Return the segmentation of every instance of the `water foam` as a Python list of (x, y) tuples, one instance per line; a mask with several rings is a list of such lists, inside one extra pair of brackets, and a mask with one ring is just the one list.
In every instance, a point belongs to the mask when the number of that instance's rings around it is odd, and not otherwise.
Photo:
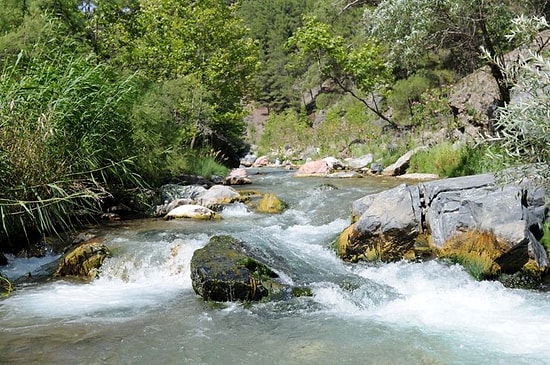
[[(456, 265), (450, 267), (434, 261), (425, 263), (408, 263), (402, 262), (382, 265), (377, 267), (359, 266), (352, 270), (355, 275), (381, 286), (368, 288), (372, 291), (363, 298), (357, 296), (366, 294), (359, 290), (347, 291), (336, 285), (323, 283), (315, 291), (315, 300), (321, 303), (329, 312), (385, 323), (404, 328), (415, 328), (434, 333), (444, 333), (464, 343), (487, 344), (503, 352), (516, 355), (527, 354), (550, 354), (550, 350), (543, 339), (550, 337), (550, 296), (546, 293), (531, 292), (504, 288), (500, 283), (484, 281), (480, 282), (474, 280), (460, 267)], [(383, 297), (388, 293), (385, 300), (373, 301), (372, 297)]]
[[(125, 250), (113, 247), (114, 256), (105, 260), (99, 278), (85, 284), (65, 280), (61, 280), (34, 287), (29, 287), (16, 291), (14, 295), (3, 302), (3, 310), (24, 314), (30, 316), (62, 318), (98, 317), (111, 318), (116, 317), (133, 316), (141, 311), (151, 309), (173, 298), (183, 291), (190, 291), (192, 287), (190, 276), (190, 261), (195, 250), (203, 246), (207, 240), (206, 235), (193, 238), (180, 237), (169, 241), (147, 242), (125, 242)], [(112, 241), (110, 245), (115, 246), (118, 241)]]

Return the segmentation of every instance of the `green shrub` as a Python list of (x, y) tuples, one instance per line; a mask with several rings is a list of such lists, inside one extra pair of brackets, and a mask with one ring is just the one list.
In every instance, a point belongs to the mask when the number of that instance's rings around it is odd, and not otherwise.
[(431, 84), (430, 80), (428, 78), (418, 75), (414, 75), (406, 79), (399, 80), (394, 84), (391, 92), (388, 98), (388, 103), (393, 109), (393, 114), (395, 119), (403, 124), (409, 124), (408, 121), (413, 115), (413, 110), (412, 108), (415, 103), (419, 102), (421, 95), (430, 88)]
[(228, 172), (228, 168), (219, 162), (216, 158), (215, 154), (209, 153), (211, 154), (189, 154), (185, 160), (186, 161), (184, 170), (188, 173), (208, 178), (215, 176), (225, 177)]
[(496, 122), (497, 136), (497, 142), (509, 160), (530, 163), (539, 162), (550, 163), (550, 94), (548, 88), (550, 81), (550, 58), (540, 55), (533, 55), (530, 59), (526, 60), (517, 71), (517, 82), (513, 89), (519, 97), (515, 101), (500, 109), (499, 117)]
[(543, 226), (543, 234), (544, 234), (541, 240), (541, 244), (546, 248), (546, 251), (550, 253), (550, 220), (549, 220), (545, 222)]
[(475, 146), (466, 144), (462, 145), (458, 145), (447, 142), (442, 142), (425, 151), (421, 151), (415, 154), (411, 159), (408, 172), (416, 172), (437, 174), (442, 177), (452, 177), (476, 174), (487, 172), (491, 170), (490, 165), (491, 160), (488, 156), (486, 146)]
[(311, 132), (307, 118), (303, 115), (293, 110), (289, 109), (282, 113), (278, 114), (271, 114), (264, 127), (264, 131), (259, 142), (259, 154), (266, 154), (271, 152), (282, 153), (288, 148), (294, 151), (299, 151), (305, 148), (310, 139), (309, 135)]

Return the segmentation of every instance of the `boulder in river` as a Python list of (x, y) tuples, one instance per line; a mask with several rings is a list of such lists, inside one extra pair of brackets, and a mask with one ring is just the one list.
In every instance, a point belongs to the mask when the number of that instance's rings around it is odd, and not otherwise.
[(330, 171), (329, 165), (326, 161), (322, 160), (313, 161), (307, 162), (300, 167), (296, 172), (295, 176), (299, 177), (318, 176), (326, 176)]
[(413, 249), (415, 240), (419, 233), (419, 218), (414, 206), (414, 200), (411, 192), (411, 188), (403, 184), (395, 188), (385, 191), (362, 200), (362, 204), (360, 217), (354, 224), (352, 229), (346, 231), (347, 244), (340, 244), (339, 255), (345, 259), (351, 261), (376, 258), (385, 261), (393, 261), (401, 259), (407, 252)]
[(202, 220), (220, 219), (221, 217), (219, 214), (208, 208), (199, 205), (191, 204), (184, 204), (186, 205), (181, 205), (171, 210), (165, 215), (165, 219), (180, 219), (184, 218)]
[(258, 204), (257, 208), (258, 212), (265, 213), (281, 213), (285, 209), (287, 205), (282, 201), (274, 194), (266, 193), (261, 199)]
[(225, 234), (224, 236), (215, 236), (210, 239), (206, 246), (195, 251), (190, 264), (192, 284), (195, 293), (201, 296), (204, 300), (224, 302), (231, 301), (257, 301), (270, 297), (275, 294), (287, 291), (290, 293), (291, 289), (287, 288), (277, 280), (278, 275), (266, 265), (248, 254), (243, 242)]
[(453, 241), (452, 247), (458, 248), (461, 244), (470, 244), (463, 234), (475, 232), (491, 235), (494, 239), (486, 242), (498, 242), (502, 250), (489, 256), (498, 267), (498, 272), (512, 274), (522, 269), (526, 264), (535, 265), (543, 271), (549, 264), (547, 253), (539, 241), (542, 237), (542, 225), (546, 219), (548, 210), (544, 202), (545, 190), (540, 186), (525, 184), (501, 184), (496, 182), (494, 176), (490, 174), (480, 175), (446, 179), (419, 183), (415, 186), (402, 185), (384, 192), (364, 197), (354, 202), (352, 208), (352, 216), (353, 226), (340, 237), (338, 253), (344, 259), (353, 261), (373, 257), (388, 261), (400, 259), (415, 246), (420, 236), (426, 236), (430, 244), (438, 249)]
[(233, 188), (229, 186), (219, 185), (214, 185), (209, 189), (201, 193), (195, 198), (196, 204), (201, 205), (210, 209), (215, 210), (219, 210), (220, 207), (234, 202), (242, 200), (242, 198), (238, 192)]
[(188, 199), (194, 201), (200, 194), (204, 193), (207, 189), (200, 185), (185, 185), (171, 184), (167, 184), (160, 187), (160, 192), (161, 200), (163, 204), (168, 204), (174, 200), (181, 199)]
[(229, 174), (225, 177), (224, 182), (225, 185), (240, 185), (251, 184), (252, 182), (248, 176), (246, 170), (243, 168), (236, 168), (231, 170)]
[(110, 252), (106, 245), (95, 239), (93, 239), (78, 246), (66, 254), (63, 258), (53, 276), (73, 276), (85, 279), (92, 279), (98, 276), (98, 270), (101, 266), (106, 258), (110, 256)]

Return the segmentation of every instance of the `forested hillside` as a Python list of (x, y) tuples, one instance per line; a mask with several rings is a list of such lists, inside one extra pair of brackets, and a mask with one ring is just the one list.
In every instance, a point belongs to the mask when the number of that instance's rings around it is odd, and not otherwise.
[[(147, 203), (146, 187), (154, 187), (179, 174), (224, 174), (227, 167), (235, 166), (253, 144), (256, 152), (293, 160), (309, 148), (343, 158), (370, 152), (383, 162), (443, 131), (442, 141), (455, 130), (463, 130), (447, 100), (454, 82), (485, 64), (498, 89), (494, 115), (479, 119), (482, 131), (489, 125), (497, 143), (479, 148), (465, 143), (457, 154), (451, 141), (443, 145), (443, 155), (476, 162), (479, 169), (489, 147), (494, 155), (514, 155), (517, 161), (548, 161), (548, 59), (544, 44), (522, 60), (505, 61), (505, 52), (531, 44), (546, 25), (549, 8), (546, 0), (515, 1), (445, 0), (333, 0), (201, 0), (3, 0), (0, 15), (0, 208), (1, 219), (0, 249), (22, 245), (21, 238), (69, 229), (100, 213), (108, 200), (123, 200), (136, 205)], [(258, 108), (267, 110), (261, 134), (245, 123), (245, 117)], [(471, 110), (473, 123), (485, 111)], [(520, 102), (512, 103), (514, 95), (522, 95)]]
[[(259, 146), (259, 154), (274, 154), (280, 159), (297, 158), (297, 152), (314, 149), (321, 151), (318, 155), (332, 155), (345, 158), (355, 154), (375, 153), (385, 164), (417, 144), (438, 143), (444, 158), (454, 157), (458, 161), (441, 161), (441, 164), (460, 164), (462, 160), (477, 163), (470, 170), (459, 168), (457, 174), (495, 167), (503, 162), (480, 161), (480, 157), (486, 154), (486, 145), (482, 149), (466, 146), (463, 151), (453, 151), (451, 135), (468, 131), (467, 138), (494, 133), (501, 108), (509, 104), (520, 74), (518, 67), (530, 64), (524, 61), (532, 56), (544, 56), (548, 51), (547, 38), (537, 37), (538, 32), (548, 27), (544, 18), (548, 16), (548, 1), (508, 2), (484, 1), (443, 1), (415, 0), (303, 2), (283, 0), (278, 1), (243, 1), (240, 12), (262, 50), (262, 66), (255, 80), (255, 106), (265, 108), (270, 112), (261, 134), (255, 133), (259, 126), (252, 124), (250, 132), (251, 142)], [(454, 84), (481, 67), (486, 67), (487, 78), (480, 81), (487, 84), (484, 92), (494, 97), (489, 106), (479, 107), (475, 101), (459, 110), (449, 99), (469, 99), (460, 95), (475, 92), (467, 87), (483, 89), (483, 85), (468, 85), (458, 92)], [(523, 60), (507, 58), (507, 53), (515, 49), (526, 48), (534, 42), (531, 54), (523, 53)], [(264, 8), (271, 16), (259, 16)], [(286, 24), (277, 19), (287, 19)], [(492, 155), (502, 154), (500, 150)]]

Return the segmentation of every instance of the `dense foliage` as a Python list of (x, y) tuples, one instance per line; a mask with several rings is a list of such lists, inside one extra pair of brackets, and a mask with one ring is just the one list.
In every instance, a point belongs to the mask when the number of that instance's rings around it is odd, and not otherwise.
[(234, 8), (223, 1), (113, 1), (32, 0), (23, 2), (7, 0), (0, 11), (0, 166), (0, 212), (2, 216), (0, 247), (7, 249), (6, 243), (17, 246), (24, 242), (18, 237), (69, 229), (100, 213), (106, 200), (121, 199), (130, 191), (135, 203), (139, 190), (148, 184), (155, 185), (172, 176), (187, 172), (211, 173), (223, 170), (214, 161), (232, 164), (245, 148), (242, 100), (246, 97), (250, 78), (256, 67), (256, 50)]
[[(518, 67), (503, 55), (513, 47), (529, 45), (538, 30), (547, 28), (548, 2), (544, 0), (514, 1), (352, 0), (233, 0), (4, 0), (0, 9), (0, 208), (1, 219), (0, 249), (7, 249), (21, 237), (68, 229), (101, 212), (107, 200), (124, 198), (130, 190), (134, 199), (146, 185), (155, 186), (180, 173), (222, 174), (227, 166), (235, 166), (247, 150), (245, 117), (249, 108), (264, 107), (270, 112), (266, 123), (253, 141), (263, 153), (272, 153), (281, 159), (296, 157), (306, 150), (343, 157), (372, 152), (384, 165), (406, 150), (421, 144), (434, 143), (427, 132), (450, 136), (453, 130), (462, 129), (448, 103), (449, 91), (457, 78), (485, 64), (498, 84), (501, 110), (495, 124), (497, 133), (487, 140), (492, 150), (521, 162), (548, 162), (548, 56), (543, 45)], [(439, 172), (448, 175), (475, 172), (488, 166), (475, 160), (485, 159), (485, 147), (455, 146), (452, 140), (412, 162), (417, 170), (432, 170), (434, 161), (444, 166)], [(539, 24), (528, 31), (520, 26), (536, 16)]]

